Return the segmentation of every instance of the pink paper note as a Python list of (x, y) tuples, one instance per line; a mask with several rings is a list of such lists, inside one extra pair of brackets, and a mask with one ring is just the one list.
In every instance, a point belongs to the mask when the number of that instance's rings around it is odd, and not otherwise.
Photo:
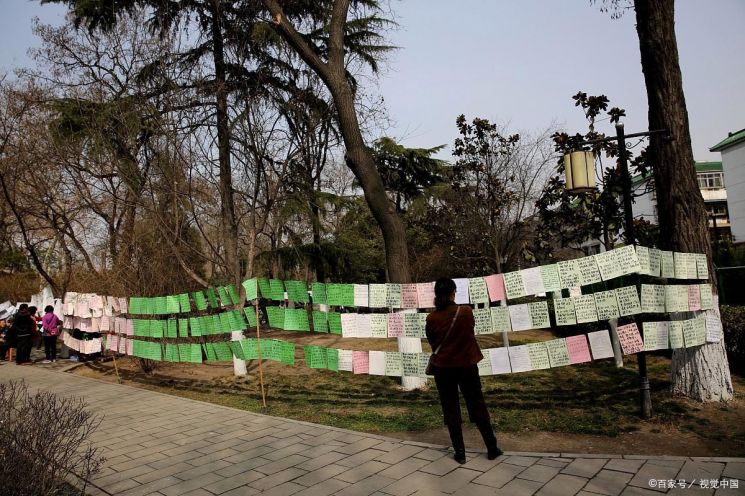
[(353, 351), (353, 374), (369, 374), (369, 356), (368, 351)]
[(401, 297), (401, 308), (408, 309), (413, 309), (417, 308), (418, 302), (417, 284), (402, 284)]
[(586, 335), (578, 335), (576, 336), (571, 336), (566, 338), (567, 349), (568, 349), (570, 361), (573, 364), (583, 363), (591, 361), (591, 357)]
[(506, 295), (503, 276), (502, 274), (495, 274), (493, 275), (489, 275), (484, 278), (486, 282), (489, 295), (491, 302), (500, 301), (506, 300)]
[(129, 336), (133, 336), (133, 320), (129, 319), (127, 319), (126, 322), (126, 335)]
[(93, 332), (98, 332), (101, 330), (100, 327), (100, 323), (101, 319), (99, 318), (92, 318), (86, 320), (90, 320), (92, 333)]
[(644, 351), (644, 344), (636, 323), (631, 323), (617, 328), (618, 337), (624, 354), (632, 354)]
[(117, 335), (110, 335), (108, 338), (108, 349), (112, 351), (117, 351), (118, 349), (119, 339)]
[(388, 320), (388, 328), (387, 337), (403, 337), (404, 333), (404, 313), (390, 313)]
[(107, 299), (112, 308), (113, 312), (117, 312), (116, 313), (120, 312), (119, 301), (119, 299), (115, 297), (108, 297)]
[(417, 290), (418, 308), (434, 308), (434, 282), (429, 282), (425, 283), (417, 283)]
[(102, 309), (103, 307), (103, 298), (99, 295), (94, 295), (90, 300), (90, 308), (93, 309)]
[(120, 312), (123, 313), (128, 313), (128, 307), (127, 298), (121, 297), (123, 298), (119, 298), (119, 302)]
[(100, 331), (111, 331), (110, 318), (105, 316), (101, 317), (99, 327)]
[(701, 298), (700, 289), (698, 285), (688, 285), (688, 301), (689, 311), (697, 311), (701, 310)]
[(128, 355), (132, 355), (133, 353), (133, 342), (131, 339), (127, 339), (126, 342), (126, 354)]

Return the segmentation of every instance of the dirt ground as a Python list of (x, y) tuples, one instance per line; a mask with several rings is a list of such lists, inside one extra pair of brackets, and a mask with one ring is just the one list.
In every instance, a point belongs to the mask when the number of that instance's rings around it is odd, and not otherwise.
[[(666, 391), (665, 374), (669, 374), (669, 358), (651, 356), (650, 375), (653, 385), (654, 418), (643, 422), (636, 415), (634, 370), (616, 369), (608, 364), (587, 366), (577, 374), (576, 367), (565, 367), (543, 375), (536, 372), (483, 378), (484, 388), (497, 430), (501, 448), (513, 451), (702, 456), (745, 456), (745, 380), (733, 376), (736, 398), (727, 404), (701, 404), (670, 396)], [(302, 349), (298, 348), (295, 367), (269, 362), (262, 364), (270, 409), (261, 409), (257, 362), (250, 362), (248, 377), (234, 378), (231, 363), (211, 362), (200, 365), (160, 363), (152, 376), (143, 374), (135, 358), (122, 358), (116, 361), (123, 383), (158, 391), (275, 415), (346, 427), (403, 439), (449, 445), (448, 431), (439, 425), (439, 407), (433, 390), (413, 393), (401, 391), (394, 379), (307, 369), (303, 363)], [(337, 348), (395, 350), (396, 341), (375, 339), (344, 339), (337, 336), (273, 332), (266, 337)], [(604, 375), (603, 379), (616, 383), (619, 372), (628, 386), (612, 395), (615, 399), (605, 412), (602, 397), (586, 402), (574, 400), (585, 392), (578, 379)], [(82, 364), (70, 371), (74, 374), (111, 381), (116, 380), (113, 361)], [(482, 448), (479, 432), (469, 425), (464, 428), (467, 447)], [(520, 341), (548, 340), (551, 336), (538, 331), (521, 333)], [(478, 337), (482, 348), (501, 345), (500, 337)], [(550, 397), (550, 402), (512, 399), (530, 396), (534, 392), (537, 397)], [(619, 424), (617, 429), (608, 429), (607, 422)], [(572, 426), (574, 419), (588, 426)], [(587, 383), (586, 389), (602, 387)], [(597, 436), (588, 432), (611, 433)]]

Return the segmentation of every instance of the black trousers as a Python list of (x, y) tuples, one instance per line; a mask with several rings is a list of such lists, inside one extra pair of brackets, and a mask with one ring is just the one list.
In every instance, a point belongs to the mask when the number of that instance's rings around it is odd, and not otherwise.
[(47, 360), (56, 360), (56, 350), (57, 336), (44, 336), (43, 339), (44, 340), (45, 354)]
[(32, 335), (26, 336), (18, 336), (16, 344), (16, 363), (19, 364), (26, 362), (30, 362), (30, 356), (32, 345)]
[(438, 390), (444, 418), (445, 426), (461, 426), (462, 419), (458, 389), (463, 395), (469, 416), (470, 421), (477, 424), (490, 423), (490, 418), (483, 394), (477, 364), (468, 367), (448, 368), (437, 368), (434, 372), (435, 383)]

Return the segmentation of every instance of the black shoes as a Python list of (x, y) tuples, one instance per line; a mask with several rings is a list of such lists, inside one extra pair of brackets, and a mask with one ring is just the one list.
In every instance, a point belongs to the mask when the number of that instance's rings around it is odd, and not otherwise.
[(493, 460), (502, 455), (503, 451), (496, 446), (492, 446), (494, 447), (488, 449), (487, 457), (489, 460)]
[(465, 451), (455, 451), (454, 458), (454, 460), (460, 464), (465, 464), (466, 462), (466, 458)]

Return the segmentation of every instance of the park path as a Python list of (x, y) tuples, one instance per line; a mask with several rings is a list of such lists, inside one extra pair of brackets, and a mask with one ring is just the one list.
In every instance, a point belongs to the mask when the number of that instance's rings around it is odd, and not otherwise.
[[(104, 470), (92, 481), (89, 495), (157, 496), (320, 495), (456, 495), (460, 496), (503, 495), (658, 496), (662, 494), (707, 494), (724, 495), (745, 494), (745, 459), (624, 456), (557, 453), (509, 453), (492, 462), (481, 452), (468, 452), (468, 463), (459, 466), (443, 447), (405, 441), (258, 414), (35, 367), (23, 367), (0, 362), (0, 381), (24, 379), (30, 388), (83, 397), (91, 409), (105, 417), (93, 440), (107, 459)], [(738, 480), (738, 488), (701, 489), (701, 481), (724, 481)], [(691, 488), (667, 489), (671, 480), (682, 481)], [(652, 479), (657, 487), (649, 487)]]

